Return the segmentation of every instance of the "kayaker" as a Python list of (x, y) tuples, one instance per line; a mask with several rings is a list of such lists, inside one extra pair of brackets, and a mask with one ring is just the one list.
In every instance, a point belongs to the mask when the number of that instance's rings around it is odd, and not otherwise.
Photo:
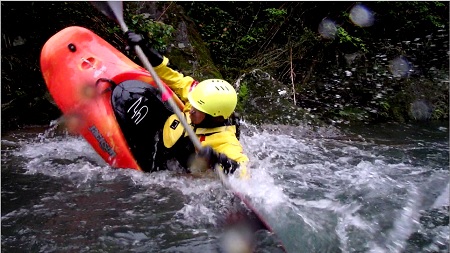
[[(209, 79), (199, 82), (191, 77), (182, 74), (169, 64), (169, 59), (150, 47), (142, 35), (129, 31), (125, 35), (129, 46), (140, 45), (160, 79), (172, 89), (185, 104), (183, 113), (187, 121), (193, 128), (203, 148), (197, 152), (197, 158), (201, 158), (206, 161), (208, 167), (213, 168), (217, 163), (221, 166), (225, 174), (233, 173), (238, 169), (241, 178), (248, 178), (249, 174), (246, 165), (249, 159), (243, 152), (242, 146), (239, 140), (239, 122), (234, 111), (237, 103), (237, 94), (232, 85), (223, 79)], [(176, 153), (185, 152), (185, 154), (175, 154), (180, 163), (189, 167), (193, 166), (192, 161), (197, 159), (189, 159), (189, 151), (195, 150), (176, 114), (172, 114), (167, 120), (164, 126), (163, 133), (164, 146), (169, 149), (176, 148)], [(178, 146), (191, 145), (183, 149)]]

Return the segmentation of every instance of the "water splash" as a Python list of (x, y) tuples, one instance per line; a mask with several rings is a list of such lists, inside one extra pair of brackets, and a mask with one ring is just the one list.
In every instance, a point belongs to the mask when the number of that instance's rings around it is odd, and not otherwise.
[[(436, 210), (448, 204), (449, 173), (445, 166), (447, 146), (420, 141), (404, 140), (393, 143), (382, 139), (374, 140), (368, 137), (359, 139), (333, 138), (342, 134), (333, 129), (316, 129), (303, 126), (268, 126), (264, 129), (247, 124), (247, 133), (242, 135), (241, 140), (252, 162), (250, 169), (253, 176), (250, 181), (243, 182), (234, 177), (229, 179), (235, 188), (250, 195), (255, 204), (265, 213), (280, 235), (287, 239), (291, 249), (304, 249), (317, 252), (384, 252), (389, 250), (415, 252), (443, 251), (448, 234), (448, 226), (442, 226), (449, 215)], [(42, 188), (45, 193), (30, 206), (7, 212), (2, 219), (3, 223), (12, 224), (20, 220), (23, 233), (18, 240), (25, 243), (32, 235), (37, 236), (36, 226), (23, 220), (34, 219), (47, 226), (39, 242), (51, 248), (59, 243), (45, 243), (47, 239), (55, 241), (65, 238), (66, 247), (80, 247), (61, 224), (74, 223), (68, 216), (75, 214), (83, 220), (73, 233), (84, 241), (83, 247), (101, 247), (108, 243), (114, 249), (120, 245), (129, 249), (137, 245), (144, 248), (180, 250), (182, 246), (188, 251), (208, 247), (217, 233), (214, 228), (229, 206), (231, 197), (214, 178), (191, 178), (167, 171), (148, 174), (132, 170), (113, 170), (103, 162), (83, 139), (71, 136), (53, 136), (42, 141), (34, 139), (21, 142), (13, 154), (26, 171), (24, 176), (48, 180), (41, 183), (37, 180), (32, 183), (34, 192)], [(102, 239), (93, 242), (79, 232), (85, 228), (94, 229), (89, 235)], [(414, 238), (429, 238), (430, 244), (416, 243)], [(49, 184), (57, 184), (55, 192), (42, 187)], [(8, 245), (16, 234), (3, 237)], [(427, 155), (436, 153), (442, 154), (435, 157)], [(425, 154), (423, 149), (433, 149)], [(436, 129), (442, 136), (442, 128)], [(87, 209), (90, 217), (85, 216)], [(98, 203), (91, 203), (94, 198)]]
[(62, 126), (64, 121), (64, 117), (62, 116), (57, 119), (50, 122), (49, 127), (48, 129), (44, 131), (44, 133), (38, 135), (38, 139), (39, 138), (42, 143), (45, 139), (55, 137), (55, 136), (58, 132), (58, 129)]

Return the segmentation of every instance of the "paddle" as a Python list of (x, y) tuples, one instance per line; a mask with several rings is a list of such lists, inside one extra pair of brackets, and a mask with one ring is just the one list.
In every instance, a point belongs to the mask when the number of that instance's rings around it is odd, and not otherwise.
[[(121, 28), (124, 33), (128, 31), (128, 28), (123, 18), (123, 5), (122, 1), (91, 1), (92, 6), (93, 5), (106, 16), (115, 21), (119, 24)], [(181, 111), (178, 107), (170, 95), (168, 101), (171, 107), (181, 122), (183, 126), (187, 132), (190, 139), (194, 145), (197, 150), (203, 149), (193, 130), (187, 122), (184, 117)], [(165, 92), (165, 88), (160, 79), (154, 70), (142, 49), (139, 45), (135, 45), (135, 51), (140, 60), (143, 64), (145, 68), (149, 71), (156, 83), (161, 92)], [(231, 186), (222, 170), (220, 170), (216, 165), (215, 171), (219, 177), (223, 185), (224, 185), (229, 189), (231, 189)]]

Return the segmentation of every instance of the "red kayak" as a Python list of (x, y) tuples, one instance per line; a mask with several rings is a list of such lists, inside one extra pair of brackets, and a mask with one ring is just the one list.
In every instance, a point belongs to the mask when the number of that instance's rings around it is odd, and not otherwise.
[[(167, 116), (171, 114), (170, 108), (164, 104), (171, 96), (182, 111), (184, 106), (180, 99), (165, 84), (166, 90), (162, 92), (158, 91), (155, 81), (148, 71), (134, 62), (103, 39), (88, 29), (76, 26), (72, 26), (59, 31), (48, 40), (43, 47), (40, 60), (41, 70), (49, 91), (57, 105), (62, 111), (69, 133), (82, 135), (103, 159), (114, 168), (125, 168), (148, 171), (143, 167), (153, 162), (150, 158), (152, 143), (148, 143), (146, 148), (142, 148), (143, 141), (152, 142), (155, 134), (161, 128)], [(154, 103), (144, 97), (135, 94), (152, 92), (163, 103)], [(118, 96), (127, 96), (133, 99), (132, 104), (126, 104), (118, 99), (114, 99), (114, 93)], [(126, 123), (119, 119), (126, 114), (130, 116)], [(124, 135), (124, 129), (130, 133)], [(158, 104), (163, 106), (157, 109)], [(137, 154), (139, 148), (141, 153)]]

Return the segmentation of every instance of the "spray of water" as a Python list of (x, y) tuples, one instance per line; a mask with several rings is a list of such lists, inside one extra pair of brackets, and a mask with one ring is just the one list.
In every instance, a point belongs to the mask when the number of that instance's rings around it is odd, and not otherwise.
[[(421, 216), (420, 210), (448, 205), (448, 170), (431, 171), (426, 167), (413, 165), (403, 157), (417, 151), (417, 144), (399, 147), (401, 158), (387, 158), (383, 154), (387, 152), (397, 152), (397, 148), (365, 142), (351, 142), (328, 140), (311, 135), (305, 127), (286, 128), (279, 132), (254, 130), (257, 134), (240, 136), (252, 162), (250, 167), (252, 174), (251, 180), (243, 182), (236, 178), (229, 178), (234, 188), (249, 195), (256, 207), (263, 211), (280, 236), (287, 239), (290, 249), (305, 249), (318, 252), (369, 252), (406, 251), (410, 245), (409, 238), (412, 232), (425, 228), (419, 224)], [(169, 203), (176, 196), (181, 205), (169, 208), (169, 217), (177, 233), (208, 234), (208, 226), (216, 226), (218, 221), (230, 206), (230, 197), (217, 180), (210, 178), (190, 178), (165, 171), (147, 174), (132, 170), (111, 170), (82, 139), (75, 137), (53, 137), (44, 141), (23, 143), (15, 156), (26, 159), (25, 167), (28, 174), (43, 174), (73, 182), (82, 194), (83, 189), (93, 194), (92, 186), (101, 183), (115, 185), (117, 180), (125, 180), (125, 186), (132, 182), (122, 201), (127, 203), (127, 207), (139, 206), (127, 211), (126, 215), (116, 222), (122, 223), (132, 217), (148, 217), (157, 218), (161, 203)], [(134, 233), (105, 228), (117, 233), (105, 239), (115, 242), (119, 239), (127, 242), (134, 239), (142, 241), (151, 240), (135, 229), (138, 224), (134, 224)], [(437, 247), (448, 238), (448, 227), (441, 227), (427, 233), (434, 236), (433, 247)], [(2, 221), (8, 222), (18, 216), (28, 216), (19, 211), (5, 215)], [(223, 242), (228, 245), (227, 240), (231, 240), (237, 235), (232, 232), (223, 237)], [(439, 196), (436, 200), (424, 198), (431, 195)], [(45, 209), (37, 207), (30, 212), (40, 212)], [(169, 189), (169, 195), (162, 189)], [(122, 237), (130, 235), (129, 240)], [(429, 182), (422, 178), (430, 178)], [(149, 211), (157, 213), (149, 215)]]

